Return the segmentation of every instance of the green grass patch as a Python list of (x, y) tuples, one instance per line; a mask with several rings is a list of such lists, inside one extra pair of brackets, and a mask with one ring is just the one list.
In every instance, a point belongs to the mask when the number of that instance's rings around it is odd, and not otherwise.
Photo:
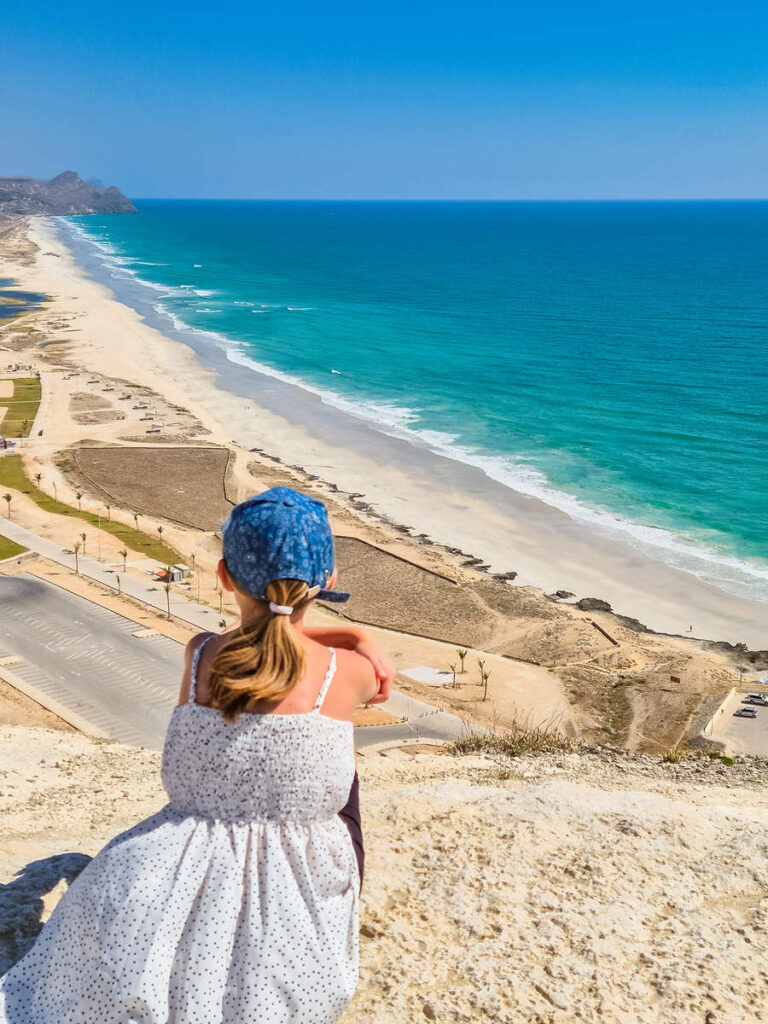
[[(99, 518), (96, 514), (70, 506), (55, 499), (37, 488), (24, 472), (20, 455), (7, 455), (0, 458), (0, 493), (5, 487), (27, 494), (41, 508), (51, 513), (73, 518), (72, 544), (78, 540), (81, 530), (73, 520), (81, 520), (114, 536), (127, 548), (166, 565), (174, 564), (181, 560), (179, 553), (152, 536), (125, 524), (107, 520), (104, 515)], [(7, 511), (7, 506), (3, 502), (1, 507)]]
[(13, 380), (14, 388), (13, 398), (0, 400), (0, 407), (4, 406), (8, 410), (0, 423), (0, 432), (9, 438), (28, 437), (41, 401), (41, 383), (39, 378), (21, 378)]
[(0, 536), (0, 561), (20, 555), (28, 550), (22, 546), (4, 537)]

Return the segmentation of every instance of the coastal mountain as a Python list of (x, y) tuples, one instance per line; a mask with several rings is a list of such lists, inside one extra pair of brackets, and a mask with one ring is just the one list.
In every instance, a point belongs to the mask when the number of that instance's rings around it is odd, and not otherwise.
[(115, 187), (103, 188), (99, 182), (86, 182), (74, 171), (66, 171), (49, 180), (42, 180), (26, 177), (10, 177), (0, 178), (0, 214), (63, 216), (112, 213), (137, 213), (136, 207)]

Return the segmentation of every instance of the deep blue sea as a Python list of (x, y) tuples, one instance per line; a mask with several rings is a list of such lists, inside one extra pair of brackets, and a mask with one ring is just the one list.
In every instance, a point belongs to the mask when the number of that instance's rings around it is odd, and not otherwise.
[(108, 277), (143, 281), (159, 311), (259, 370), (284, 376), (387, 431), (484, 469), (488, 475), (523, 493), (536, 495), (580, 519), (618, 523), (635, 544), (662, 539), (674, 563), (695, 549), (716, 576), (754, 586), (754, 595), (768, 599), (768, 202), (486, 203), (138, 201), (139, 215), (72, 218), (69, 223), (96, 245)]

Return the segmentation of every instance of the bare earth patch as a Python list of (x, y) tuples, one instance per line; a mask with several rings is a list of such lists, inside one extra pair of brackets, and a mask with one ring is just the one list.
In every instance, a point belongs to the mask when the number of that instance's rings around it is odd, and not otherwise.
[(4, 680), (0, 678), (0, 726), (10, 725), (31, 726), (36, 726), (67, 731), (73, 731), (69, 725)]
[(76, 468), (90, 489), (110, 499), (115, 504), (206, 531), (217, 531), (233, 507), (225, 493), (225, 477), (229, 456), (227, 449), (212, 447), (118, 447), (104, 446), (74, 448), (73, 455)]
[(117, 410), (105, 410), (101, 411), (96, 411), (73, 414), (72, 421), (80, 425), (90, 425), (120, 421), (126, 419), (125, 414)]
[(454, 582), (449, 578), (353, 537), (339, 536), (336, 540), (336, 551), (339, 570), (340, 586), (352, 592), (352, 598), (344, 607), (344, 613), (358, 621), (372, 623), (388, 628), (482, 649), (492, 638), (495, 620), (499, 617), (488, 598), (491, 594), (499, 600), (508, 596), (503, 591), (508, 590), (510, 600), (514, 601), (516, 595), (508, 585), (494, 581), (478, 585)]
[(106, 399), (96, 395), (81, 392), (75, 394), (70, 398), (69, 405), (70, 411), (75, 413), (87, 411), (102, 410), (108, 409), (112, 407), (112, 403)]

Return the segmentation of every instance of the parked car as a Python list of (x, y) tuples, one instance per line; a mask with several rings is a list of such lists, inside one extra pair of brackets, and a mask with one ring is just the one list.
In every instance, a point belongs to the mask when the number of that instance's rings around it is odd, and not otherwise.
[(753, 707), (741, 707), (734, 713), (734, 717), (738, 717), (747, 718), (753, 719), (757, 717), (757, 710)]
[(765, 695), (749, 693), (742, 703), (760, 706), (768, 706), (768, 699)]

